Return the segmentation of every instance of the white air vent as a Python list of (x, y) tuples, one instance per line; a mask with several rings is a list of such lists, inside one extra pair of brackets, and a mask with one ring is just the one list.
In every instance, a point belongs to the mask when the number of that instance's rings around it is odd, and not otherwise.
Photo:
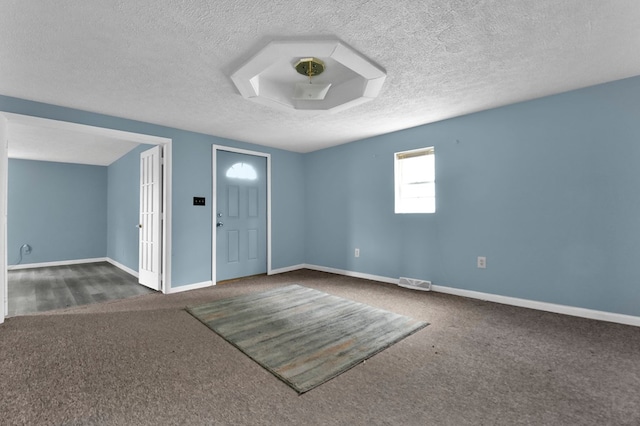
[(429, 281), (403, 277), (400, 277), (398, 285), (402, 287), (418, 290), (427, 291), (431, 291), (431, 282)]

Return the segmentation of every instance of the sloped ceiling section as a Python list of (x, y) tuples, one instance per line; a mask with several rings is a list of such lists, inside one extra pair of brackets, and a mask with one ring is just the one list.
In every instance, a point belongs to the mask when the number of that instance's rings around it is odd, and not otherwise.
[(152, 137), (107, 129), (101, 129), (93, 127), (21, 115), (6, 113), (0, 113), (8, 120), (8, 158), (104, 166), (108, 166), (142, 143), (153, 141)]
[(95, 136), (88, 133), (81, 133), (73, 131), (27, 125), (9, 122), (9, 158), (82, 164), (108, 166), (136, 147), (138, 144), (115, 139)]
[[(429, 0), (357, 0), (348, 2), (229, 0), (184, 2), (148, 0), (117, 0), (106, 2), (79, 0), (40, 1), (4, 0), (0, 17), (0, 93), (7, 95), (160, 124), (294, 151), (307, 152), (359, 139), (521, 101), (640, 74), (640, 55), (636, 54), (640, 35), (640, 3), (636, 0), (595, 1)], [(276, 110), (242, 98), (229, 76), (270, 40), (321, 38), (338, 39), (362, 53), (386, 71), (387, 77), (380, 94), (375, 100), (335, 114), (298, 114), (294, 111)]]

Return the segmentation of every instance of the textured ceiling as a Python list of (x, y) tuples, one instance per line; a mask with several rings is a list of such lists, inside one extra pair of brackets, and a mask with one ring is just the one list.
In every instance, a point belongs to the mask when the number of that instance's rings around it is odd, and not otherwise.
[[(581, 0), (449, 0), (356, 0), (352, 1), (258, 0), (181, 1), (173, 0), (69, 0), (45, 1), (3, 0), (0, 17), (0, 94), (44, 102), (165, 125), (300, 152), (305, 152), (507, 104), (640, 74), (640, 2), (636, 0), (587, 1)], [(303, 39), (313, 37), (339, 38), (387, 70), (387, 79), (378, 99), (336, 114), (307, 114), (276, 110), (243, 99), (228, 76), (258, 50), (274, 39)]]

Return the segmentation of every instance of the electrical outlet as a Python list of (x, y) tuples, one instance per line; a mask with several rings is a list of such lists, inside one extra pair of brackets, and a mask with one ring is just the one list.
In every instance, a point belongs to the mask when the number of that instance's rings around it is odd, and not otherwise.
[(360, 250), (359, 248), (355, 248), (355, 252), (354, 254), (356, 258), (359, 258), (360, 256)]
[(478, 256), (477, 259), (477, 268), (485, 269), (486, 267), (486, 257), (482, 256)]

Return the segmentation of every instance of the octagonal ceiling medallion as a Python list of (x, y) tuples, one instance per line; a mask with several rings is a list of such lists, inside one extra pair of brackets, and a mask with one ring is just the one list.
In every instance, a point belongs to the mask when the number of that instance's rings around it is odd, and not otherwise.
[[(272, 41), (232, 74), (231, 78), (243, 97), (252, 101), (265, 105), (282, 109), (305, 111), (321, 111), (338, 112), (369, 101), (377, 97), (381, 90), (386, 77), (385, 71), (361, 54), (338, 40), (319, 40), (315, 41)], [(306, 76), (299, 72), (301, 61), (306, 61), (311, 59), (318, 61), (323, 64), (323, 72)]]

